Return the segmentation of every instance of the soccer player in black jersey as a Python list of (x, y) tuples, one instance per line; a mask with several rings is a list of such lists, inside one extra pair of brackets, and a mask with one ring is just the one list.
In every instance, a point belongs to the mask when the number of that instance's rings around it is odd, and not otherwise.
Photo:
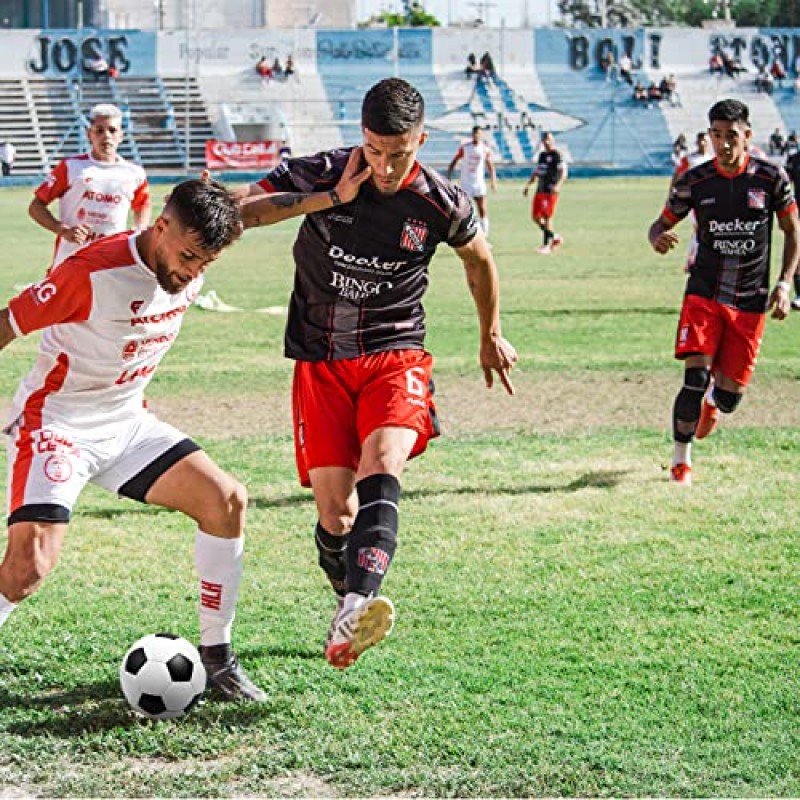
[[(754, 370), (768, 309), (776, 320), (784, 319), (790, 310), (789, 289), (800, 258), (800, 223), (792, 188), (784, 170), (749, 152), (751, 133), (748, 107), (737, 100), (721, 100), (709, 110), (710, 134), (716, 157), (687, 171), (674, 181), (665, 209), (649, 230), (649, 241), (657, 253), (665, 254), (679, 242), (672, 227), (694, 210), (697, 219), (698, 250), (688, 278), (677, 334), (675, 357), (685, 362), (684, 384), (675, 399), (673, 411), (674, 448), (671, 479), (681, 484), (691, 485), (691, 440), (705, 438), (714, 429), (719, 412), (733, 413)], [(785, 237), (780, 278), (771, 291), (769, 277), (772, 223), (776, 217)]]
[(555, 140), (551, 132), (546, 132), (542, 134), (542, 151), (526, 185), (523, 189), (523, 195), (527, 197), (530, 185), (536, 180), (537, 188), (532, 202), (531, 213), (532, 219), (541, 230), (543, 235), (543, 243), (536, 251), (541, 254), (548, 255), (563, 242), (563, 238), (552, 230), (552, 222), (562, 187), (567, 177), (567, 168), (562, 156), (555, 146)]
[[(796, 151), (788, 157), (785, 168), (793, 184), (795, 197), (800, 196), (800, 151)], [(794, 279), (795, 298), (791, 303), (792, 310), (800, 310), (800, 274), (796, 273)]]
[(400, 480), (407, 459), (421, 453), (437, 433), (432, 397), (432, 356), (424, 349), (425, 315), (422, 300), (428, 285), (428, 266), (439, 243), (451, 245), (462, 260), (479, 319), (479, 359), (489, 388), (496, 373), (509, 395), (514, 393), (509, 374), (518, 356), (501, 334), (497, 269), (467, 193), (417, 161), (417, 152), (425, 141), (423, 97), (405, 80), (393, 78), (380, 81), (367, 92), (362, 105), (363, 146), (359, 148), (334, 150), (284, 162), (259, 182), (240, 192), (246, 210), (255, 196), (277, 192), (318, 192), (333, 189), (349, 158), (362, 154), (370, 175), (353, 201), (305, 217), (293, 248), (296, 268), (285, 339), (285, 354), (294, 361), (293, 406), (296, 457), (301, 483), (312, 486), (319, 516), (316, 533), (319, 561), (337, 595), (337, 608), (326, 640), (325, 657), (335, 668), (345, 668), (390, 632), (394, 622), (394, 605), (379, 592), (397, 545)]

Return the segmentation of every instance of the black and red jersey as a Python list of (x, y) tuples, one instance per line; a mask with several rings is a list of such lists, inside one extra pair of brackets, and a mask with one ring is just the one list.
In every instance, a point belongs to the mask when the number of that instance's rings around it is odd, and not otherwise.
[[(363, 184), (355, 201), (306, 216), (294, 244), (295, 276), (285, 337), (285, 355), (290, 358), (305, 361), (337, 360), (390, 350), (424, 348), (425, 316), (422, 299), (428, 286), (428, 266), (438, 245), (443, 242), (455, 248), (470, 243), (479, 227), (469, 196), (431, 169), (417, 163), (398, 193), (382, 196), (369, 180)], [(259, 184), (268, 191), (313, 192), (329, 190), (337, 184), (352, 149), (339, 149), (284, 162), (267, 175)]]
[(686, 294), (701, 296), (744, 311), (765, 312), (768, 299), (772, 225), (776, 214), (781, 218), (797, 207), (786, 171), (763, 158), (748, 155), (739, 171), (731, 175), (721, 172), (715, 159), (696, 166), (675, 179), (662, 216), (674, 224), (694, 209), (697, 221), (698, 251), (687, 283)]
[(558, 150), (554, 149), (552, 150), (543, 150), (539, 155), (535, 172), (538, 179), (536, 192), (540, 193), (552, 193), (559, 181), (563, 167), (563, 158)]

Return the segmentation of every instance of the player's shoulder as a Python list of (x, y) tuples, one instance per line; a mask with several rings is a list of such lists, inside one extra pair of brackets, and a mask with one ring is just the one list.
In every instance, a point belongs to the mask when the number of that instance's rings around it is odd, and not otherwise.
[(69, 262), (71, 268), (80, 269), (90, 274), (134, 266), (142, 262), (135, 252), (136, 246), (135, 237), (130, 230), (99, 239), (77, 251), (61, 264)]
[(687, 168), (678, 178), (684, 181), (691, 184), (720, 176), (714, 158), (694, 165), (687, 164)]
[(782, 166), (774, 163), (764, 154), (751, 154), (746, 168), (747, 174), (756, 178), (774, 181), (779, 179), (785, 173)]
[(284, 161), (268, 174), (268, 178), (278, 179), (285, 175), (289, 175), (317, 180), (337, 180), (344, 170), (354, 147), (346, 147), (327, 150), (308, 155), (293, 157)]
[(463, 189), (449, 180), (436, 170), (417, 161), (416, 171), (411, 180), (407, 183), (406, 188), (418, 195), (425, 196), (436, 209), (445, 217), (449, 217), (456, 208), (464, 204), (471, 207), (471, 202)]

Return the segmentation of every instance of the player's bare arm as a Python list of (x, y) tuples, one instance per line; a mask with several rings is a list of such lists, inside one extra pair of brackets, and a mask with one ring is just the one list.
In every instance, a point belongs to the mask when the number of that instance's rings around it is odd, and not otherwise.
[(10, 314), (8, 308), (0, 309), (0, 350), (4, 349), (12, 340), (16, 338), (16, 335), (10, 323)]
[(534, 182), (537, 177), (537, 172), (535, 168), (531, 173), (530, 177), (529, 177), (528, 181), (523, 189), (523, 197), (528, 195), (530, 185)]
[(348, 203), (355, 199), (362, 183), (370, 177), (372, 171), (369, 166), (361, 168), (362, 158), (362, 148), (358, 147), (352, 151), (345, 168), (334, 190), (307, 194), (303, 193), (280, 192), (241, 200), (242, 217), (246, 228), (270, 225), (294, 217), (326, 210), (337, 205)]
[(40, 226), (72, 243), (83, 244), (87, 242), (91, 229), (88, 225), (68, 226), (55, 217), (44, 202), (35, 196), (28, 207), (29, 216)]
[(460, 155), (456, 154), (449, 164), (447, 172), (447, 177), (450, 181), (454, 169), (460, 159)]
[(148, 202), (143, 206), (133, 212), (134, 227), (137, 232), (145, 229), (150, 225), (152, 210), (152, 203)]
[(648, 233), (648, 238), (651, 245), (656, 252), (660, 254), (666, 254), (679, 243), (679, 236), (672, 230), (673, 224), (662, 215), (651, 226)]
[(497, 186), (496, 177), (496, 172), (494, 164), (490, 152), (487, 152), (486, 163), (490, 178), (490, 186), (492, 191), (496, 191)]
[(480, 362), (488, 389), (492, 387), (494, 378), (493, 372), (497, 373), (503, 386), (509, 394), (514, 395), (514, 389), (510, 377), (510, 372), (517, 360), (517, 354), (513, 346), (502, 336), (499, 315), (499, 284), (496, 266), (484, 236), (480, 231), (470, 243), (456, 250), (464, 265), (468, 286), (475, 302), (478, 314), (480, 330)]
[(783, 321), (790, 313), (790, 291), (795, 273), (797, 270), (800, 259), (800, 220), (796, 207), (790, 213), (778, 218), (778, 223), (784, 235), (784, 243), (781, 273), (775, 287), (772, 291), (768, 303), (768, 309), (772, 309), (772, 318)]

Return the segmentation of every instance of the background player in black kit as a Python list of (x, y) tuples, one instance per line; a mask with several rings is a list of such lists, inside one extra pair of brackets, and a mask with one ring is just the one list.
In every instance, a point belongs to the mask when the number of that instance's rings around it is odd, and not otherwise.
[[(800, 194), (800, 150), (787, 157), (786, 166), (786, 171), (793, 184), (794, 192), (796, 199)], [(794, 280), (795, 297), (791, 303), (792, 310), (800, 310), (800, 274), (795, 273)]]
[[(673, 411), (674, 452), (670, 479), (685, 485), (691, 485), (691, 442), (709, 435), (716, 424), (718, 412), (733, 413), (754, 370), (768, 308), (775, 319), (785, 319), (790, 309), (789, 290), (800, 256), (800, 224), (791, 185), (784, 170), (747, 151), (751, 135), (748, 107), (737, 100), (722, 100), (709, 109), (710, 133), (716, 159), (696, 166), (674, 181), (666, 207), (648, 231), (650, 243), (657, 252), (664, 254), (676, 246), (679, 237), (670, 229), (693, 209), (697, 217), (698, 250), (686, 287), (674, 355), (685, 362), (684, 384), (675, 400)], [(772, 222), (776, 216), (785, 237), (780, 278), (773, 290), (768, 289)]]
[(523, 195), (527, 197), (530, 184), (537, 182), (536, 192), (532, 201), (531, 216), (536, 225), (541, 229), (543, 236), (543, 244), (536, 250), (541, 254), (548, 255), (563, 242), (563, 237), (553, 231), (552, 224), (562, 186), (567, 176), (567, 168), (562, 156), (555, 146), (555, 140), (551, 132), (544, 132), (541, 139), (542, 151), (539, 155), (537, 165), (533, 170), (526, 185), (523, 189)]
[[(422, 300), (428, 284), (428, 265), (438, 245), (445, 242), (460, 256), (477, 309), (480, 330), (479, 359), (489, 388), (495, 372), (508, 393), (513, 394), (509, 373), (517, 358), (513, 347), (501, 336), (497, 270), (467, 194), (415, 159), (425, 139), (423, 97), (408, 82), (395, 78), (380, 81), (365, 95), (362, 108), (363, 156), (371, 175), (354, 201), (305, 217), (294, 246), (295, 278), (285, 338), (285, 354), (294, 360), (293, 409), (297, 464), (301, 482), (313, 488), (319, 516), (316, 532), (319, 561), (337, 595), (337, 608), (326, 640), (325, 657), (334, 667), (345, 668), (390, 632), (394, 621), (394, 605), (379, 593), (397, 544), (400, 479), (406, 460), (422, 452), (436, 432), (432, 395), (432, 358), (424, 348), (425, 318)], [(244, 197), (273, 192), (318, 192), (334, 188), (353, 149), (341, 149), (289, 160), (241, 193)]]

